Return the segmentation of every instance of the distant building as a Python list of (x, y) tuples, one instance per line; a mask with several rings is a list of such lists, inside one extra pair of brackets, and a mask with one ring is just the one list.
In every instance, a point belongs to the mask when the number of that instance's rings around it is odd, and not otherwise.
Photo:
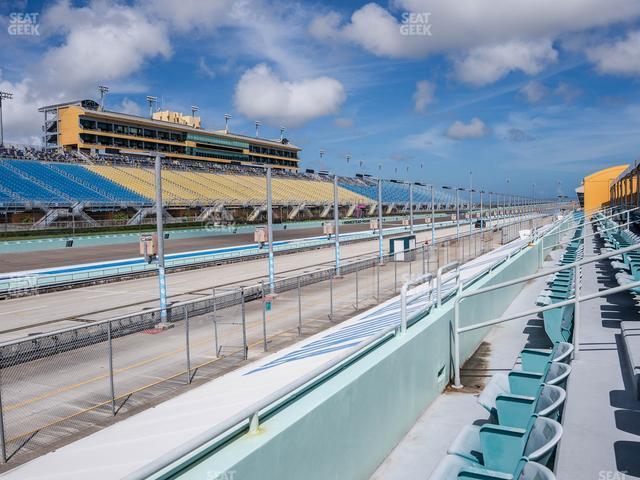
[(612, 193), (611, 186), (621, 173), (627, 169), (629, 165), (621, 165), (606, 168), (584, 177), (583, 183), (584, 191), (583, 193), (584, 197), (583, 203), (586, 212), (591, 212), (602, 207), (603, 205), (608, 204), (612, 199)]
[(143, 155), (160, 151), (168, 158), (178, 160), (195, 160), (231, 164), (272, 166), (277, 168), (298, 170), (300, 149), (286, 140), (271, 140), (235, 134), (224, 130), (208, 131), (201, 128), (200, 118), (167, 111), (155, 112), (151, 118), (103, 110), (98, 103), (92, 100), (80, 100), (42, 107), (38, 110), (44, 114), (43, 141), (45, 148), (61, 148), (65, 150), (77, 150), (85, 153), (124, 154)]

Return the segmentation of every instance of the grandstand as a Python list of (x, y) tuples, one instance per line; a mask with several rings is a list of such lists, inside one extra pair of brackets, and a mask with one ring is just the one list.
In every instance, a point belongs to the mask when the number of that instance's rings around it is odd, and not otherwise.
[[(79, 216), (90, 225), (120, 215), (131, 225), (141, 222), (146, 215), (151, 215), (155, 199), (155, 182), (152, 160), (148, 157), (132, 155), (103, 155), (95, 153), (88, 155), (77, 152), (66, 153), (30, 148), (0, 148), (0, 209), (5, 211), (5, 223), (20, 223), (28, 211), (36, 227), (48, 226), (62, 218)], [(249, 167), (165, 158), (163, 162), (163, 198), (169, 224), (174, 215), (194, 221), (232, 221), (250, 222), (263, 220), (266, 201), (266, 181), (264, 167)], [(333, 177), (323, 173), (274, 170), (272, 184), (273, 205), (280, 208), (275, 220), (320, 219), (327, 217), (333, 204)], [(372, 215), (377, 204), (377, 181), (367, 176), (343, 177), (338, 178), (338, 202), (344, 217)], [(409, 204), (409, 184), (382, 180), (382, 202), (387, 214), (407, 211)], [(431, 187), (413, 185), (414, 211), (430, 211), (432, 199)], [(445, 210), (454, 206), (452, 195), (434, 187), (433, 197), (435, 210)]]

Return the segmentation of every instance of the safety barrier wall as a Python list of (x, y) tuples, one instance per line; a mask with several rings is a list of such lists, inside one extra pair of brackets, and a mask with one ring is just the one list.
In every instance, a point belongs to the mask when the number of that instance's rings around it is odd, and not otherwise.
[[(159, 478), (252, 478), (271, 479), (294, 478), (316, 479), (339, 478), (368, 478), (412, 426), (424, 410), (445, 388), (452, 373), (452, 350), (453, 302), (449, 301), (412, 325), (405, 334), (392, 338), (311, 391), (302, 396), (262, 423), (258, 432), (245, 435), (188, 467), (189, 458), (173, 471)], [(461, 307), (461, 326), (502, 314), (523, 287), (515, 287), (469, 298)], [(541, 242), (537, 242), (492, 271), (469, 288), (475, 289), (499, 283), (536, 272)], [(461, 355), (466, 359), (476, 350), (487, 330), (462, 336)]]

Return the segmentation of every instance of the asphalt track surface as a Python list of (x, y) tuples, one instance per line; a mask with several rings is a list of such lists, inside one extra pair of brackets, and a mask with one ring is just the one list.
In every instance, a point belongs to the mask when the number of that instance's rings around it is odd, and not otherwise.
[[(39, 269), (105, 261), (117, 259), (132, 258), (140, 256), (138, 242), (86, 247), (25, 252), (17, 254), (0, 254), (0, 273), (5, 273), (26, 270)], [(253, 234), (249, 233), (217, 235), (178, 239), (169, 239), (165, 241), (165, 253), (171, 254), (196, 250), (209, 249), (254, 243)], [(322, 228), (315, 227), (274, 231), (274, 240), (288, 240), (323, 235)], [(340, 232), (345, 233), (370, 230), (368, 222), (366, 223), (340, 225)], [(399, 226), (400, 222), (384, 222), (385, 228)]]

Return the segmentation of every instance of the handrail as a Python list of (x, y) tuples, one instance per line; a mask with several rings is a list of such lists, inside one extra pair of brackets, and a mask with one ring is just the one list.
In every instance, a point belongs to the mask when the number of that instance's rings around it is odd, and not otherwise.
[(455, 261), (438, 268), (437, 273), (437, 307), (441, 307), (442, 303), (441, 301), (442, 297), (442, 276), (443, 274), (455, 269), (456, 271), (456, 282), (459, 282), (460, 274), (460, 261)]
[[(433, 278), (433, 274), (427, 273), (416, 278), (408, 281), (404, 283), (401, 289), (401, 333), (404, 334), (407, 328), (407, 294), (410, 287), (419, 285), (423, 283), (431, 282)], [(434, 291), (432, 287), (430, 291)]]
[[(355, 346), (341, 355), (311, 371), (302, 377), (290, 383), (217, 425), (139, 469), (126, 476), (123, 480), (137, 480), (146, 479), (161, 472), (195, 451), (200, 450), (215, 441), (218, 437), (243, 424), (251, 431), (257, 431), (261, 411), (271, 407), (269, 411), (277, 408), (276, 403), (312, 382), (317, 383), (321, 382), (324, 378), (319, 378), (351, 357), (362, 352), (375, 343), (380, 342), (388, 336), (395, 336), (400, 332), (405, 332), (407, 327), (406, 295), (410, 286), (434, 280), (432, 274), (425, 274), (404, 284), (402, 288), (401, 321), (400, 331), (396, 324), (389, 327), (379, 334)], [(439, 276), (438, 289), (440, 290), (442, 283), (441, 278), (443, 273), (455, 269), (458, 287), (458, 291), (462, 291), (463, 283), (460, 279), (460, 262), (453, 262), (438, 269)], [(269, 412), (262, 412), (263, 416)]]
[(126, 476), (123, 480), (138, 480), (147, 479), (193, 452), (200, 449), (235, 427), (248, 421), (249, 429), (257, 429), (260, 412), (266, 409), (287, 396), (304, 387), (311, 382), (318, 383), (324, 379), (319, 377), (346, 361), (351, 357), (364, 351), (374, 344), (380, 342), (388, 336), (395, 336), (396, 326), (391, 326), (378, 334), (364, 341), (329, 361), (323, 364), (251, 405), (224, 421), (207, 430), (199, 435)]
[[(590, 223), (588, 224), (593, 224), (600, 221), (609, 219), (610, 218), (627, 213), (640, 209), (640, 207), (636, 207), (631, 209), (630, 209), (619, 212), (606, 216), (604, 216), (594, 220), (587, 220), (585, 215), (583, 222), (585, 224)], [(564, 233), (564, 232), (572, 230), (572, 228), (569, 228), (555, 233)], [(593, 215), (592, 216), (594, 215), (600, 211), (595, 211)]]
[[(629, 222), (622, 224), (617, 224), (613, 227), (603, 228), (591, 233), (587, 234), (583, 232), (582, 239), (594, 236), (600, 233), (612, 230), (616, 230), (635, 222)], [(544, 250), (553, 248), (570, 243), (576, 239), (571, 239), (566, 241), (557, 243), (553, 245), (544, 248)], [(577, 228), (579, 227), (574, 227)]]
[[(640, 281), (631, 282), (625, 285), (611, 288), (594, 293), (585, 295), (580, 295), (580, 267), (584, 265), (640, 249), (640, 243), (632, 245), (598, 255), (586, 257), (574, 262), (540, 272), (476, 290), (463, 292), (460, 288), (455, 298), (454, 313), (454, 344), (455, 348), (454, 359), (454, 388), (461, 388), (460, 377), (460, 367), (459, 335), (466, 332), (546, 311), (573, 304), (577, 307), (574, 316), (574, 330), (573, 339), (575, 356), (579, 355), (580, 350), (579, 335), (579, 326), (580, 322), (579, 309), (580, 302), (602, 297), (629, 290), (640, 286)], [(464, 327), (459, 327), (459, 305), (461, 301), (467, 298), (546, 276), (558, 272), (570, 269), (575, 269), (574, 279), (576, 286), (573, 297), (563, 301), (532, 309), (505, 317), (498, 318)]]

